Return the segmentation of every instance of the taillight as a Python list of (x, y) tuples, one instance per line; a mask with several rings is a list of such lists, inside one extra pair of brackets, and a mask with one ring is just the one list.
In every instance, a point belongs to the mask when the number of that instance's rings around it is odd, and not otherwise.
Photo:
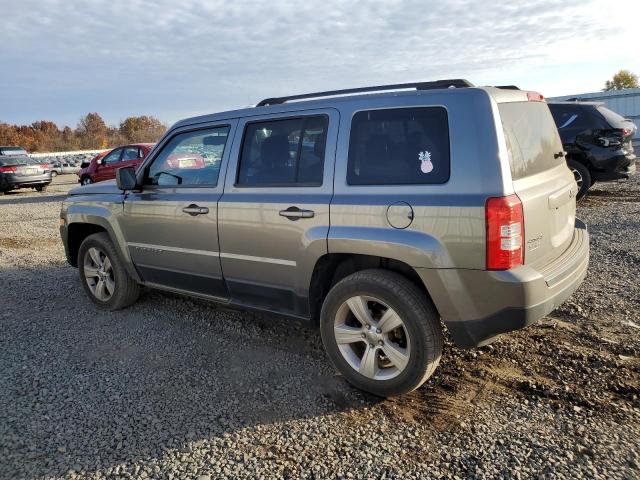
[(49, 164), (47, 163), (44, 163), (40, 164), (40, 167), (45, 170), (48, 170), (49, 168)]
[(527, 92), (527, 100), (530, 101), (544, 101), (544, 96), (541, 94), (537, 92)]
[(0, 173), (10, 173), (15, 172), (17, 171), (17, 167), (15, 166), (0, 166)]
[(632, 130), (628, 128), (623, 128), (622, 131), (622, 136), (624, 137), (630, 135), (632, 132)]
[(516, 194), (503, 197), (492, 197), (487, 200), (485, 208), (486, 224), (486, 269), (491, 270), (507, 270), (523, 264), (523, 244), (524, 228), (522, 203)]

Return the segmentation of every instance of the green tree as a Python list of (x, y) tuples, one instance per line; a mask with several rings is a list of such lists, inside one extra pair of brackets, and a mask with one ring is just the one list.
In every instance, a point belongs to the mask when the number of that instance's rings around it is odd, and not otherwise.
[(605, 85), (604, 91), (619, 90), (630, 88), (636, 88), (640, 87), (637, 75), (627, 70), (621, 70), (613, 76), (612, 80), (606, 80)]

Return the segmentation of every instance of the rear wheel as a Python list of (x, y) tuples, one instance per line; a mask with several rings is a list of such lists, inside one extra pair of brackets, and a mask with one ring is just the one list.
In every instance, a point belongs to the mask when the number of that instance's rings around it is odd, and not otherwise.
[(51, 176), (55, 178), (58, 174), (56, 171), (52, 171), (51, 174)]
[(567, 163), (575, 178), (578, 188), (577, 199), (580, 199), (585, 196), (587, 192), (592, 185), (591, 175), (587, 167), (581, 163), (575, 160), (568, 160)]
[(45, 192), (47, 189), (47, 185), (40, 185), (35, 187), (35, 190), (39, 192)]
[(88, 185), (92, 183), (92, 181), (90, 177), (86, 176), (81, 179), (81, 185)]
[(394, 272), (383, 270), (365, 270), (348, 276), (333, 287), (323, 303), (321, 314), (321, 333), (324, 346), (331, 361), (350, 383), (363, 390), (384, 397), (403, 394), (416, 389), (430, 377), (438, 365), (442, 349), (442, 332), (437, 312), (425, 294), (406, 278)]
[(131, 277), (126, 270), (123, 263), (118, 256), (111, 241), (106, 233), (99, 233), (88, 236), (81, 244), (78, 255), (78, 268), (82, 284), (89, 298), (100, 308), (108, 310), (116, 310), (124, 308), (134, 303), (138, 299), (140, 292), (140, 286)]

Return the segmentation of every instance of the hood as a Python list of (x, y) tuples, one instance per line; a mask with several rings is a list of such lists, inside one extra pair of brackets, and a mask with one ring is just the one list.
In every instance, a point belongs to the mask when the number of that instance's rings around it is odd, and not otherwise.
[(76, 195), (99, 194), (120, 194), (123, 192), (117, 187), (115, 179), (101, 182), (84, 186), (77, 187), (72, 189), (68, 192), (68, 195)]

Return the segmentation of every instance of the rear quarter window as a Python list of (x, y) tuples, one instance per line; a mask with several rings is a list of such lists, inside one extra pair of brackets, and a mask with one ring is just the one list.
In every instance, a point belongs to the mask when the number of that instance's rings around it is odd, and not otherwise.
[(563, 156), (554, 159), (554, 155), (563, 150), (555, 123), (546, 103), (542, 102), (511, 102), (499, 104), (499, 110), (507, 145), (512, 176), (514, 180), (539, 173), (555, 167), (565, 162)]
[(348, 185), (398, 185), (421, 184), (441, 184), (448, 181), (450, 173), (450, 158), (449, 135), (447, 111), (442, 107), (417, 107), (360, 111), (353, 116), (350, 135), (347, 180)]

